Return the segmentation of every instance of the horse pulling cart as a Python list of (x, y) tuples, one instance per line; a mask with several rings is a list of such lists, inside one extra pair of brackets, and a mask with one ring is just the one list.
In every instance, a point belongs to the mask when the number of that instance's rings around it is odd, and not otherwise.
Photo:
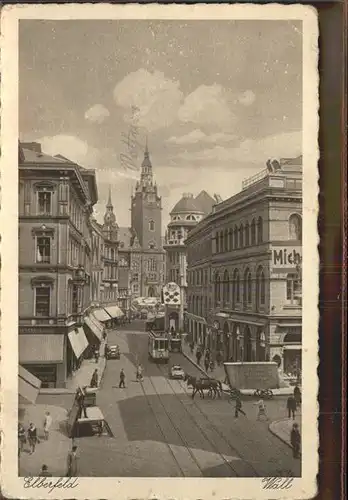
[(199, 378), (186, 374), (185, 373), (184, 381), (186, 381), (188, 387), (190, 386), (193, 388), (192, 397), (193, 400), (195, 395), (198, 391), (200, 397), (204, 399), (204, 391), (208, 391), (208, 396), (215, 398), (217, 397), (221, 397), (222, 393), (222, 383), (215, 379), (207, 377), (203, 377)]

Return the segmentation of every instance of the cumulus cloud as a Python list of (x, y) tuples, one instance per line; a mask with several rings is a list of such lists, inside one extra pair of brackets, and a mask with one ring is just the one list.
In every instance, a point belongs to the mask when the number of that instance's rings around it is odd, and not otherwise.
[(242, 141), (238, 146), (233, 148), (223, 147), (219, 145), (209, 149), (204, 149), (197, 151), (184, 151), (177, 156), (182, 160), (194, 162), (215, 162), (215, 164), (224, 163), (234, 161), (242, 163), (265, 163), (269, 158), (273, 157), (277, 158), (284, 157), (295, 157), (301, 154), (302, 148), (302, 131), (277, 134), (269, 136), (256, 140), (250, 139)]
[(176, 144), (180, 145), (187, 144), (194, 144), (198, 142), (219, 143), (225, 143), (230, 142), (236, 140), (237, 136), (235, 135), (219, 132), (208, 135), (198, 129), (195, 129), (187, 134), (179, 137), (175, 136), (170, 137), (167, 142)]
[(85, 119), (91, 122), (101, 124), (105, 119), (109, 117), (110, 113), (106, 107), (100, 104), (96, 104), (90, 108), (85, 112)]
[(226, 98), (227, 94), (221, 85), (215, 84), (210, 86), (201, 85), (185, 98), (183, 105), (179, 108), (178, 116), (180, 120), (185, 123), (193, 123), (203, 125), (215, 126), (219, 128), (226, 127), (230, 127), (234, 122), (234, 115), (230, 109)]
[(75, 136), (67, 135), (57, 135), (53, 136), (48, 136), (37, 139), (37, 141), (41, 144), (43, 153), (53, 156), (59, 154), (74, 162), (75, 162), (84, 167), (94, 168), (98, 163), (100, 158), (100, 154), (99, 150), (88, 145), (88, 143)]
[(239, 95), (238, 100), (239, 103), (245, 106), (249, 106), (253, 104), (256, 98), (256, 97), (253, 91), (249, 90), (246, 90), (246, 91)]
[[(127, 75), (122, 81), (118, 82), (114, 89), (114, 98), (117, 105), (126, 110), (125, 117), (126, 121), (135, 120), (138, 127), (143, 127), (151, 132), (171, 125), (177, 117), (178, 110), (182, 101), (183, 95), (180, 89), (180, 83), (165, 77), (163, 73), (158, 71), (150, 72), (144, 69), (140, 69)], [(134, 118), (134, 110), (136, 110), (135, 114)]]

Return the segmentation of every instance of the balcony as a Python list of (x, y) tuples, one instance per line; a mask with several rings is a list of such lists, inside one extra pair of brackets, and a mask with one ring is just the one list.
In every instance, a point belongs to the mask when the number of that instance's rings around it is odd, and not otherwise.
[(163, 246), (185, 246), (184, 241), (184, 239), (174, 238), (169, 238), (165, 241), (165, 245)]

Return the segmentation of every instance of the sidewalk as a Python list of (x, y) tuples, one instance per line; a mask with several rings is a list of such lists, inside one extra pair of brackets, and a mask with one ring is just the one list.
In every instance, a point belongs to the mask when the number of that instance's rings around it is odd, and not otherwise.
[[(29, 455), (29, 448), (28, 443), (24, 445), (24, 449), (19, 460), (19, 476), (35, 476), (39, 475), (42, 465), (46, 464), (50, 473), (54, 476), (64, 476), (66, 473), (66, 464), (68, 452), (70, 451), (72, 443), (65, 433), (65, 424), (67, 416), (67, 411), (60, 407), (49, 405), (21, 405), (19, 412), (19, 419), (26, 431), (31, 421), (37, 428), (38, 437), (40, 441), (37, 445), (35, 452)], [(51, 426), (48, 442), (43, 439), (43, 423), (46, 411), (50, 412), (53, 421)]]
[(300, 432), (301, 432), (301, 415), (297, 415), (295, 420), (286, 418), (286, 419), (277, 420), (270, 423), (269, 428), (270, 432), (278, 437), (282, 441), (290, 447), (291, 447), (290, 440), (290, 435), (292, 427), (294, 422), (298, 423)]
[(100, 386), (104, 373), (106, 365), (106, 360), (104, 354), (106, 340), (102, 340), (100, 346), (99, 353), (100, 351), (100, 356), (97, 363), (94, 358), (84, 360), (79, 370), (67, 381), (66, 388), (70, 391), (75, 393), (78, 387), (89, 386), (94, 370), (98, 368), (98, 386)]
[[(198, 365), (195, 358), (195, 355), (191, 353), (190, 347), (187, 343), (183, 342), (182, 345), (182, 352), (184, 356), (205, 375), (203, 376), (212, 377), (222, 382), (223, 391), (229, 391), (229, 386), (224, 383), (226, 376), (223, 364), (219, 367), (220, 366), (215, 366), (214, 370), (207, 373), (204, 368), (204, 359), (201, 359), (201, 365)], [(293, 387), (282, 387), (278, 389), (272, 389), (273, 395), (276, 396), (288, 396), (293, 394)], [(245, 389), (241, 391), (243, 395), (249, 396), (253, 396), (255, 389)]]

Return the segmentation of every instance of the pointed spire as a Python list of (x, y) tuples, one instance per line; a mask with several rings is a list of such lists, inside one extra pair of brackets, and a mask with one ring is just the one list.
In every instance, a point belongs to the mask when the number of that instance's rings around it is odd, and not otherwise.
[(111, 197), (111, 186), (109, 186), (108, 201), (106, 206), (107, 208), (110, 207), (112, 208), (113, 207)]
[(145, 155), (149, 156), (147, 155), (149, 155), (148, 146), (148, 135), (146, 132), (145, 145)]

